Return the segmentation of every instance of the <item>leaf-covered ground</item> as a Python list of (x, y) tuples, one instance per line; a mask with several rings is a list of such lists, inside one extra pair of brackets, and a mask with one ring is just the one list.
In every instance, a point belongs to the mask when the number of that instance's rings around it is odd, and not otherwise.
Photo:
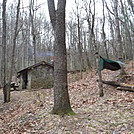
[[(49, 114), (52, 109), (53, 105), (53, 89), (42, 89), (35, 91), (17, 91), (11, 92), (11, 102), (3, 105), (3, 100), (2, 90), (0, 90), (0, 134), (134, 134), (134, 93), (132, 92), (119, 91), (112, 87), (113, 86), (104, 85), (104, 90), (105, 94), (104, 97), (98, 97), (98, 85), (97, 81), (98, 77), (95, 71), (91, 71), (83, 75), (83, 79), (69, 84), (69, 91), (71, 104), (72, 108), (77, 115), (71, 116), (61, 116)], [(106, 80), (119, 80), (126, 83), (134, 85), (134, 63), (131, 62), (130, 64), (126, 66), (127, 77), (118, 78), (119, 71), (114, 72), (106, 70), (102, 71), (103, 79)]]

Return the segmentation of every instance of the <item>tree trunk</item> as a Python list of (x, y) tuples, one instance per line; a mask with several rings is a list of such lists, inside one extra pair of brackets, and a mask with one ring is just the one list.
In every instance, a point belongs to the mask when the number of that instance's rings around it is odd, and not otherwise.
[[(122, 61), (123, 61), (123, 48), (121, 39), (120, 28), (119, 22), (118, 9), (118, 0), (114, 0), (114, 8), (115, 22), (115, 26), (116, 24), (115, 28), (115, 32), (116, 36), (115, 34), (116, 38), (116, 42), (118, 43), (116, 43), (118, 47), (118, 59)], [(121, 65), (120, 74), (121, 75), (122, 75), (126, 74), (124, 69), (123, 65)]]
[(112, 39), (112, 41), (110, 43), (112, 47), (113, 51), (113, 54), (115, 58), (119, 56), (117, 56), (118, 54), (117, 53), (117, 49), (115, 45), (116, 44), (115, 41), (114, 32), (114, 28), (113, 21), (110, 15), (110, 13), (108, 13), (108, 15), (110, 26), (110, 32)]
[(92, 68), (89, 58), (88, 52), (87, 49), (87, 42), (88, 42), (86, 38), (86, 33), (85, 31), (83, 37), (84, 35), (84, 50), (86, 62), (86, 65), (89, 70), (93, 69)]
[(93, 0), (93, 12), (91, 11), (92, 1), (89, 2), (88, 8), (87, 10), (87, 6), (85, 10), (86, 12), (87, 17), (88, 29), (89, 34), (88, 41), (88, 49), (90, 50), (91, 54), (91, 63), (96, 66), (96, 61), (94, 56), (94, 52), (97, 51), (97, 47), (95, 43), (95, 35), (94, 31), (95, 21), (95, 0)]
[(34, 50), (33, 55), (34, 59), (33, 57), (34, 61), (34, 63), (35, 65), (37, 61), (36, 50), (37, 52), (36, 47), (36, 35), (34, 23), (34, 13), (35, 11), (33, 7), (34, 5), (34, 0), (31, 0), (30, 5), (30, 9), (29, 9), (30, 11), (30, 15), (31, 27), (32, 41), (33, 46)]
[(98, 69), (99, 83), (99, 96), (102, 97), (104, 96), (103, 87), (102, 81), (102, 77), (100, 67), (100, 57), (98, 53), (97, 57), (98, 61)]
[(11, 63), (10, 76), (9, 83), (11, 87), (12, 76), (14, 71), (14, 67), (15, 63), (14, 64), (15, 60), (15, 55), (16, 45), (16, 41), (18, 33), (19, 33), (18, 28), (19, 15), (20, 11), (20, 0), (18, 0), (17, 10), (16, 19), (15, 28), (13, 40), (13, 45), (12, 52)]
[(7, 65), (6, 67), (6, 46), (7, 48), (6, 41), (6, 5), (7, 1), (5, 0), (3, 0), (3, 6), (2, 4), (3, 8), (2, 17), (3, 24), (2, 28), (3, 27), (2, 35), (2, 39), (3, 51), (3, 61), (2, 59), (3, 66), (2, 71), (3, 69), (2, 73), (3, 71), (3, 84), (4, 86), (3, 87), (4, 101), (6, 103), (10, 101), (10, 89), (8, 85), (7, 87), (8, 84), (6, 82), (6, 78), (7, 78), (6, 74), (7, 70), (6, 69)]
[[(0, 69), (0, 89), (2, 86), (2, 79), (3, 81), (2, 76), (2, 65), (3, 67), (2, 60), (2, 40), (0, 40), (0, 45), (1, 43), (0, 48), (0, 66), (1, 64)], [(2, 22), (0, 22), (0, 35), (2, 38)], [(1, 9), (0, 7), (0, 12), (2, 12)]]
[(105, 50), (107, 59), (109, 59), (107, 47), (106, 40), (106, 36), (104, 28), (105, 26), (105, 18), (104, 5), (104, 0), (102, 0), (103, 8), (103, 20), (102, 24), (103, 22), (102, 27), (102, 37)]
[(75, 1), (77, 8), (77, 23), (78, 37), (78, 49), (79, 55), (79, 59), (80, 63), (79, 61), (80, 66), (80, 70), (81, 78), (82, 80), (82, 71), (84, 68), (84, 61), (82, 53), (82, 48), (81, 37), (80, 24), (80, 17), (79, 12), (78, 5), (76, 1), (76, 0)]
[[(65, 114), (72, 114), (73, 112), (71, 108), (70, 103), (68, 91), (67, 76), (67, 57), (66, 52), (65, 35), (65, 10), (66, 0), (58, 0), (57, 11), (56, 10), (56, 15), (55, 17), (54, 17), (55, 11), (55, 7), (51, 5), (54, 5), (54, 0), (48, 0), (48, 5), (51, 22), (53, 26), (55, 34), (55, 38), (54, 55), (54, 59), (55, 57), (54, 64), (54, 106), (52, 112), (54, 114), (64, 115)], [(52, 15), (54, 18), (52, 18), (51, 17)], [(56, 22), (52, 22), (55, 21), (56, 19)], [(53, 7), (54, 9), (52, 9)]]
[(125, 39), (126, 40), (125, 45), (126, 43), (126, 50), (125, 48), (126, 54), (127, 59), (132, 60), (133, 56), (133, 50), (131, 36), (130, 32), (128, 28), (128, 16), (127, 18), (128, 14), (124, 12), (126, 11), (125, 10), (124, 5), (122, 1), (123, 0), (120, 0), (121, 5), (121, 9), (123, 16), (124, 20), (122, 32), (123, 30), (126, 36)]

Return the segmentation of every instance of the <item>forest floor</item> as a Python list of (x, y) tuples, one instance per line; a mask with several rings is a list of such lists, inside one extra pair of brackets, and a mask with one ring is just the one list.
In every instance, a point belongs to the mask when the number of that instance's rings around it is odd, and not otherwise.
[[(73, 82), (69, 84), (69, 91), (71, 104), (72, 108), (76, 115), (70, 116), (61, 116), (49, 114), (53, 106), (53, 89), (42, 89), (34, 91), (28, 91), (30, 90), (22, 91), (15, 91), (11, 92), (11, 102), (6, 104), (3, 103), (3, 97), (2, 90), (0, 90), (0, 134), (134, 134), (134, 92), (120, 91), (113, 87), (108, 85), (104, 85), (104, 97), (98, 97), (98, 85), (97, 81), (98, 77), (95, 70), (91, 71), (83, 75), (83, 79)], [(134, 85), (134, 62), (130, 62), (130, 63), (126, 65), (125, 69), (127, 73), (127, 77), (119, 78), (119, 71), (114, 71), (114, 72), (106, 70), (102, 71), (103, 80), (119, 80), (125, 83)]]

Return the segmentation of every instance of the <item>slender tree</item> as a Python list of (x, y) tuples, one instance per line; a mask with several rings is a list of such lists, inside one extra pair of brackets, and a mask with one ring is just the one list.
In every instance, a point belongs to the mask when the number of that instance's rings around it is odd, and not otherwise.
[(132, 44), (131, 35), (129, 27), (129, 23), (127, 22), (129, 22), (129, 18), (127, 12), (126, 10), (125, 12), (125, 5), (122, 0), (120, 0), (121, 6), (121, 12), (123, 16), (123, 20), (122, 31), (124, 33), (125, 37), (124, 36), (125, 44), (125, 50), (126, 58), (131, 60), (133, 57), (133, 50), (132, 52), (133, 49)]
[(78, 45), (79, 59), (80, 61), (79, 65), (80, 63), (80, 68), (81, 78), (82, 80), (82, 71), (84, 68), (84, 61), (82, 53), (82, 48), (83, 50), (82, 45), (81, 38), (81, 34), (80, 21), (80, 16), (79, 7), (79, 3), (76, 2), (76, 0), (75, 1), (76, 7), (77, 23), (77, 27), (78, 39)]
[(6, 41), (6, 6), (7, 0), (3, 0), (3, 6), (2, 4), (3, 9), (2, 16), (2, 29), (3, 27), (2, 32), (2, 41), (3, 51), (2, 49), (3, 53), (3, 56), (2, 54), (3, 58), (2, 62), (3, 64), (3, 69), (2, 67), (3, 71), (2, 70), (3, 73), (3, 87), (4, 101), (5, 103), (10, 101), (10, 96), (9, 95), (10, 93), (8, 92), (10, 92), (6, 82), (7, 78), (6, 69), (6, 62), (7, 64), (6, 59), (6, 46), (7, 48)]
[(73, 112), (71, 108), (70, 103), (68, 91), (67, 76), (67, 57), (66, 52), (65, 35), (65, 12), (66, 0), (58, 0), (57, 9), (56, 11), (55, 9), (54, 0), (48, 0), (48, 7), (51, 21), (54, 31), (55, 40), (54, 53), (54, 90), (54, 106), (52, 112), (54, 114), (62, 114), (60, 115), (69, 114), (73, 114)]
[[(18, 0), (17, 10), (16, 19), (14, 33), (13, 42), (12, 55), (11, 59), (11, 63), (10, 76), (9, 83), (11, 83), (12, 77), (14, 70), (15, 61), (15, 57), (16, 43), (17, 37), (19, 32), (18, 27), (19, 16), (20, 10), (20, 0)], [(10, 89), (9, 88), (9, 90), (10, 90)]]
[[(87, 2), (84, 4), (84, 9), (86, 13), (86, 18), (88, 26), (88, 34), (89, 32), (88, 41), (88, 48), (91, 54), (92, 59), (91, 57), (92, 62), (91, 60), (91, 62), (96, 65), (94, 54), (95, 50), (96, 52), (97, 50), (98, 49), (96, 44), (95, 41), (95, 35), (94, 31), (95, 27), (95, 11), (96, 13), (95, 8), (95, 0), (91, 0)], [(93, 7), (93, 12), (91, 9), (92, 5)]]
[(103, 12), (102, 26), (102, 37), (105, 50), (106, 54), (106, 56), (109, 60), (108, 50), (107, 49), (106, 37), (105, 28), (104, 30), (105, 26), (105, 9), (104, 11), (105, 7), (104, 8), (105, 4), (104, 6), (104, 0), (102, 0)]
[[(115, 33), (116, 38), (116, 42), (118, 46), (118, 56), (119, 60), (123, 60), (123, 49), (121, 36), (120, 31), (119, 14), (118, 16), (118, 0), (114, 0), (114, 10), (115, 24), (115, 31), (116, 35)], [(124, 71), (123, 65), (120, 72), (121, 75), (125, 74), (125, 69)]]
[(30, 14), (31, 28), (32, 39), (32, 43), (34, 48), (34, 55), (33, 53), (34, 59), (34, 65), (37, 61), (37, 58), (36, 53), (37, 49), (36, 51), (37, 48), (36, 43), (36, 29), (34, 25), (34, 18), (35, 14), (34, 16), (35, 12), (34, 5), (34, 0), (31, 0), (30, 3), (30, 10), (29, 8)]
[[(0, 48), (0, 65), (2, 65), (2, 40), (0, 40), (0, 45), (1, 43)], [(0, 66), (0, 89), (2, 86), (2, 66)], [(0, 21), (0, 35), (2, 38), (2, 21)], [(2, 3), (0, 3), (0, 15), (2, 12)], [(0, 18), (1, 18), (1, 17), (0, 16)]]

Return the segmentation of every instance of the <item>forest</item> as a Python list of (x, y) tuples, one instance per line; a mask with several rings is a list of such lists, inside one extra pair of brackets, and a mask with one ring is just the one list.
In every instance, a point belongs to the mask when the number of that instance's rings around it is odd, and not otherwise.
[[(31, 0), (27, 1), (23, 0), (4, 0), (0, 2), (0, 89), (0, 133), (7, 134), (17, 134), (21, 133), (30, 134), (34, 133), (45, 134), (120, 134), (134, 134), (134, 119), (133, 115), (134, 111), (134, 40), (134, 4), (132, 0), (47, 0), (43, 1), (35, 0)], [(111, 67), (112, 63), (117, 67), (112, 70)], [(46, 84), (46, 90), (44, 87)], [(36, 87), (35, 89), (32, 84)]]

